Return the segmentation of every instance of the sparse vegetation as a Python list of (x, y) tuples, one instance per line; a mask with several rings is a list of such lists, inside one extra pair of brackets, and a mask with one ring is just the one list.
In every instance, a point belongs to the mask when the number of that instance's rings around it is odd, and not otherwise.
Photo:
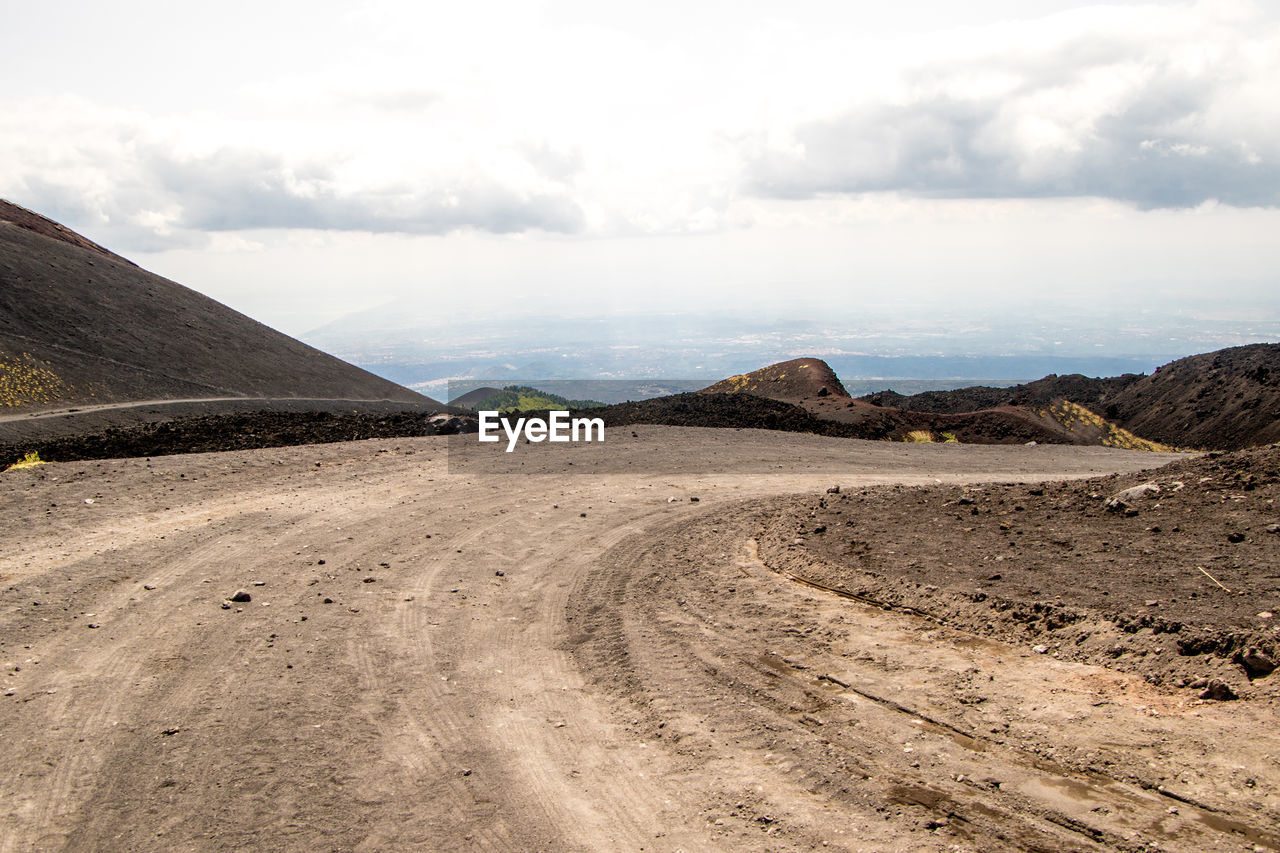
[(53, 370), (24, 352), (20, 357), (0, 356), (0, 406), (12, 408), (53, 403), (65, 397), (69, 389)]
[(930, 430), (914, 430), (906, 433), (903, 437), (903, 442), (914, 443), (935, 443), (935, 436)]
[(943, 432), (941, 435), (943, 443), (960, 443), (954, 432)]
[(1045, 409), (1036, 410), (1038, 414), (1049, 416), (1070, 430), (1089, 429), (1098, 431), (1101, 445), (1117, 448), (1153, 452), (1178, 452), (1178, 449), (1161, 443), (1144, 439), (1110, 422), (1083, 406), (1066, 400), (1057, 400)]
[(26, 469), (46, 464), (48, 464), (40, 458), (38, 452), (27, 452), (23, 459), (7, 467), (6, 471)]

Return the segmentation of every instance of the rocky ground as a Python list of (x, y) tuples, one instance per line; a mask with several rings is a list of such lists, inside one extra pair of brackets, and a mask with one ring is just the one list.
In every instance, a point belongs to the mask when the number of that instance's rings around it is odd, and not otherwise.
[[(965, 594), (981, 580), (1030, 610), (1046, 599), (1101, 621), (1091, 578), (1046, 564), (1038, 587), (1009, 558), (1050, 533), (1091, 554), (1098, 524), (1161, 526), (1161, 533), (1117, 528), (1105, 541), (1167, 554), (1173, 541), (1243, 599), (1211, 621), (1220, 630), (1254, 632), (1248, 611), (1262, 590), (1225, 570), (1256, 552), (1198, 545), (1202, 522), (1183, 520), (1189, 468), (1134, 473), (1169, 458), (1103, 448), (909, 445), (761, 431), (642, 426), (612, 430), (605, 445), (528, 445), (452, 459), (463, 437), (402, 438), (233, 452), (53, 464), (0, 475), (0, 726), (0, 850), (816, 850), (1251, 850), (1280, 848), (1280, 736), (1267, 677), (1230, 681), (1242, 698), (1219, 702), (1177, 685), (1158, 655), (1075, 656), (1013, 628), (975, 626), (910, 601), (857, 600), (854, 574), (803, 576), (806, 567), (847, 571), (846, 556), (814, 528), (856, 520), (881, 533), (877, 554), (914, 547), (918, 556), (872, 570), (910, 584), (913, 559), (940, 593), (960, 567)], [(1222, 457), (1178, 465), (1221, 465), (1218, 509), (1240, 510), (1238, 548), (1269, 548), (1270, 534), (1251, 525), (1269, 462)], [(1156, 480), (1168, 494), (1107, 514), (1098, 482), (1052, 483), (1120, 472), (1115, 488)], [(1203, 613), (1173, 610), (1206, 589), (1151, 594), (1160, 617), (1201, 625)]]

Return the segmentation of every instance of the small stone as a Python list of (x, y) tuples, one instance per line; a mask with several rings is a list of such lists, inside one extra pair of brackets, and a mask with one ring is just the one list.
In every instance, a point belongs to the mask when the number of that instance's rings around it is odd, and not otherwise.
[(231, 609), (231, 602), (227, 600), (223, 600), (220, 605), (221, 609), (227, 610)]
[(1049, 650), (1048, 646), (1041, 644), (1033, 646), (1032, 651), (1038, 654), (1046, 654)]
[(505, 572), (501, 570), (497, 570), (496, 572), (495, 570), (495, 576), (499, 577), (503, 577), (505, 576)]
[(372, 577), (366, 577), (362, 579), (362, 583), (368, 584), (376, 582), (376, 578)]
[(333, 604), (334, 602), (333, 598), (326, 597), (322, 599), (322, 603), (325, 604)]
[(827, 489), (825, 493), (832, 494), (840, 494), (840, 486), (836, 485)]
[(582, 518), (586, 518), (587, 517), (587, 513), (583, 512), (584, 513), (580, 513), (580, 517)]
[(1227, 537), (1228, 541), (1232, 543), (1239, 543), (1244, 541), (1246, 537), (1242, 532), (1235, 531), (1228, 534)]
[(228, 600), (235, 603), (242, 603), (251, 601), (251, 596), (249, 592), (243, 589), (238, 589), (230, 596)]
[(1145, 607), (1155, 607), (1159, 606), (1159, 600), (1145, 600)]
[(689, 500), (691, 501), (689, 502), (699, 502), (700, 498), (696, 496), (691, 496)]
[(1207, 683), (1205, 690), (1201, 693), (1199, 698), (1207, 700), (1222, 701), (1228, 701), (1238, 699), (1238, 695), (1224, 682), (1217, 680), (1212, 680)]
[(1276, 669), (1277, 663), (1268, 653), (1255, 647), (1245, 648), (1241, 655), (1241, 661), (1251, 677), (1257, 678), (1268, 675)]
[(1262, 611), (1257, 614), (1257, 617), (1263, 619), (1268, 619), (1272, 618), (1274, 614), (1270, 611)]
[(1274, 523), (1269, 525), (1266, 529), (1267, 533), (1272, 534), (1280, 534), (1280, 523)]
[(252, 582), (252, 585), (256, 587), (261, 587), (266, 585), (265, 581), (258, 580)]
[(144, 584), (143, 586), (144, 590), (151, 591), (155, 590), (157, 588), (153, 585), (149, 584)]

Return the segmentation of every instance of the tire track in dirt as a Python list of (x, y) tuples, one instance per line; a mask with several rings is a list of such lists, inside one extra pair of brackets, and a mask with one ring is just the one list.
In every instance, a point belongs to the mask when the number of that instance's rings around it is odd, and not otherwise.
[[(947, 842), (1048, 849), (1136, 849), (1150, 840), (1179, 849), (1208, 849), (1245, 842), (1271, 849), (1280, 843), (1271, 821), (1256, 814), (1222, 814), (1098, 772), (1078, 772), (1020, 747), (1006, 731), (997, 739), (914, 708), (894, 695), (907, 693), (927, 703), (941, 691), (934, 658), (959, 655), (961, 667), (1006, 674), (1017, 650), (940, 629), (913, 616), (885, 613), (834, 599), (816, 605), (809, 594), (786, 587), (745, 548), (735, 560), (737, 575), (723, 564), (732, 540), (717, 536), (724, 517), (648, 539), (637, 539), (609, 556), (615, 565), (650, 565), (649, 584), (603, 569), (577, 599), (593, 603), (578, 610), (594, 637), (583, 642), (579, 653), (588, 671), (622, 677), (614, 692), (644, 716), (648, 725), (676, 728), (705, 766), (731, 747), (728, 740), (713, 744), (704, 735), (712, 719), (719, 734), (729, 725), (734, 747), (748, 746), (757, 761), (772, 748), (779, 730), (808, 736), (791, 746), (805, 752), (805, 759), (774, 773), (771, 808), (803, 824), (815, 818), (794, 805), (819, 791), (840, 804), (853, 824), (869, 821), (830, 780), (841, 774), (864, 777), (855, 805), (898, 803), (929, 815), (875, 843), (894, 850), (921, 827), (950, 836)], [(744, 606), (762, 608), (761, 595), (776, 614), (765, 624), (785, 624), (788, 614), (818, 619), (852, 609), (860, 626), (833, 642), (813, 642), (801, 632), (775, 631), (768, 641), (787, 644), (769, 649), (760, 637), (731, 636), (722, 626), (732, 602), (705, 592), (706, 585), (732, 590), (735, 606), (743, 600), (742, 587), (757, 587)], [(893, 666), (880, 673), (831, 654), (852, 636), (899, 652)], [(885, 743), (895, 743), (938, 764), (926, 773), (918, 762), (877, 760)], [(1052, 676), (1039, 689), (1044, 694), (1068, 692)], [(716, 708), (737, 700), (731, 719)], [(1034, 676), (1021, 674), (1021, 687), (1033, 686)], [(1086, 672), (1097, 668), (1061, 666), (1062, 671)], [(1103, 673), (1106, 679), (1125, 681), (1116, 673)], [(924, 656), (929, 666), (911, 665)], [(884, 780), (903, 780), (886, 789)]]

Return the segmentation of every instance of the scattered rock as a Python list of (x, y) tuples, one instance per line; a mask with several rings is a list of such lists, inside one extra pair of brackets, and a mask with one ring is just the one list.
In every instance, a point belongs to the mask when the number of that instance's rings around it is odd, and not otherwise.
[(1154, 482), (1149, 482), (1122, 490), (1112, 495), (1107, 501), (1108, 507), (1113, 503), (1131, 504), (1143, 498), (1160, 492), (1160, 486)]
[(826, 492), (828, 494), (840, 494), (840, 486), (836, 485), (827, 489)]
[(1049, 650), (1048, 646), (1043, 644), (1039, 644), (1032, 647), (1032, 651), (1038, 654), (1046, 654)]
[(238, 603), (250, 602), (252, 600), (249, 592), (243, 589), (238, 589), (229, 597), (228, 601)]
[(1264, 677), (1272, 673), (1276, 668), (1277, 664), (1273, 656), (1261, 649), (1254, 647), (1248, 647), (1240, 655), (1240, 661), (1244, 666), (1250, 678)]
[(1210, 680), (1201, 694), (1199, 698), (1207, 700), (1224, 701), (1234, 700), (1239, 698), (1237, 694), (1224, 682), (1217, 680)]
[(1227, 535), (1228, 541), (1232, 543), (1239, 543), (1244, 541), (1246, 537), (1242, 532), (1234, 531)]
[(1266, 529), (1267, 533), (1272, 534), (1280, 534), (1280, 523), (1274, 523), (1269, 525)]
[(159, 733), (163, 736), (171, 736), (178, 733), (180, 729), (176, 727), (171, 727), (163, 730)]

